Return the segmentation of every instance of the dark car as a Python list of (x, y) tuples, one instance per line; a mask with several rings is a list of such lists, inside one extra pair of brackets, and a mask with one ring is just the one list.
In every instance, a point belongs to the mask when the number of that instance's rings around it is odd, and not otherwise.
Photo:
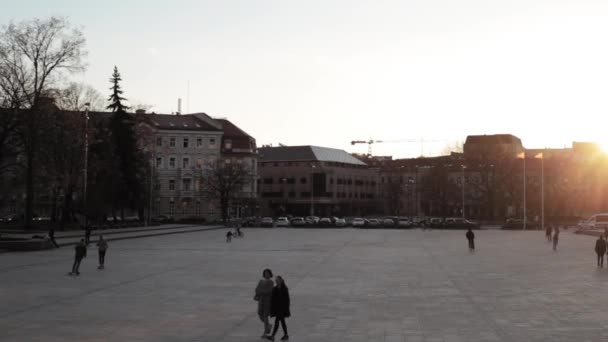
[(430, 218), (427, 222), (426, 227), (435, 228), (439, 228), (443, 227), (443, 220), (440, 218), (439, 218), (433, 217), (435, 218)]
[(366, 227), (371, 228), (379, 228), (382, 226), (382, 222), (378, 219), (372, 218), (370, 219), (368, 219), (366, 223)]
[(248, 218), (244, 218), (241, 224), (242, 227), (258, 227), (260, 222), (259, 221), (256, 217), (246, 217)]
[[(511, 230), (522, 230), (524, 229), (524, 220), (522, 219), (510, 218), (505, 221), (505, 223), (502, 227), (502, 229)], [(526, 221), (526, 226), (525, 228), (528, 230), (533, 230), (540, 229), (538, 223), (530, 221)]]
[(325, 217), (323, 218), (321, 218), (318, 223), (320, 227), (331, 227), (333, 226), (333, 222), (332, 222), (331, 218)]
[(443, 225), (443, 228), (450, 229), (478, 229), (479, 225), (469, 220), (468, 220), (461, 218), (446, 218)]

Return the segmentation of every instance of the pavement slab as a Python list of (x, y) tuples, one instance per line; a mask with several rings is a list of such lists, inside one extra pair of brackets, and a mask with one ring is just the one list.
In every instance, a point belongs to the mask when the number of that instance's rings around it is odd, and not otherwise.
[(595, 267), (594, 237), (562, 232), (556, 253), (540, 231), (476, 230), (476, 252), (469, 253), (463, 231), (428, 230), (271, 229), (243, 229), (245, 237), (225, 243), (226, 229), (193, 232), (110, 242), (105, 270), (97, 270), (97, 252), (91, 248), (78, 277), (68, 276), (74, 254), (71, 247), (39, 252), (0, 254), (0, 341), (260, 341), (262, 324), (257, 317), (253, 291), (263, 269), (267, 267), (285, 278), (292, 298), (292, 317), (287, 320), (291, 341), (421, 341), (603, 341), (608, 336), (604, 320), (608, 299), (604, 294), (608, 281), (608, 270)]

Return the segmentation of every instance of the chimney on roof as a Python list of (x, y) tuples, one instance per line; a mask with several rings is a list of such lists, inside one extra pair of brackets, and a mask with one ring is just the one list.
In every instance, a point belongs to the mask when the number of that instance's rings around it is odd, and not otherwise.
[(137, 109), (136, 112), (136, 114), (145, 114), (146, 112), (146, 110), (144, 109)]
[(181, 98), (178, 98), (178, 105), (176, 114), (179, 115), (181, 114), (181, 110), (182, 100)]

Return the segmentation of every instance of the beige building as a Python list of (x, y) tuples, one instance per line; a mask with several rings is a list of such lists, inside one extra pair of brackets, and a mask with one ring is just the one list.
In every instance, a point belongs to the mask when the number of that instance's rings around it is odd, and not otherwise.
[(175, 219), (188, 218), (204, 218), (208, 220), (218, 219), (221, 213), (217, 201), (204, 191), (202, 182), (206, 170), (220, 158), (230, 162), (242, 163), (248, 167), (250, 173), (247, 184), (237, 196), (239, 200), (234, 203), (233, 215), (241, 215), (246, 205), (249, 210), (250, 202), (256, 199), (256, 183), (257, 155), (255, 139), (227, 120), (223, 119), (214, 119), (203, 113), (183, 115), (147, 114), (141, 113), (146, 131), (145, 148), (151, 158), (151, 164), (153, 176), (151, 208), (153, 215), (164, 215)]

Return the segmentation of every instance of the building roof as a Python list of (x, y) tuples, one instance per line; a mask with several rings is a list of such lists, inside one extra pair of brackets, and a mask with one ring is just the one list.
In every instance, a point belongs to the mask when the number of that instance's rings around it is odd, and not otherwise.
[(220, 131), (219, 129), (199, 119), (193, 115), (180, 115), (158, 114), (141, 114), (150, 124), (159, 129), (168, 130), (178, 130), (211, 131)]
[(511, 134), (495, 134), (493, 135), (469, 135), (466, 139), (465, 144), (515, 144), (522, 145), (521, 139)]
[(214, 119), (221, 124), (223, 133), (223, 141), (227, 140), (231, 140), (231, 149), (226, 149), (223, 143), (223, 152), (235, 154), (236, 153), (254, 153), (256, 150), (256, 143), (254, 138), (227, 119)]
[(263, 162), (266, 161), (317, 161), (332, 162), (356, 165), (366, 165), (365, 163), (343, 150), (316, 146), (281, 146), (279, 147), (263, 147), (259, 149), (260, 160)]

